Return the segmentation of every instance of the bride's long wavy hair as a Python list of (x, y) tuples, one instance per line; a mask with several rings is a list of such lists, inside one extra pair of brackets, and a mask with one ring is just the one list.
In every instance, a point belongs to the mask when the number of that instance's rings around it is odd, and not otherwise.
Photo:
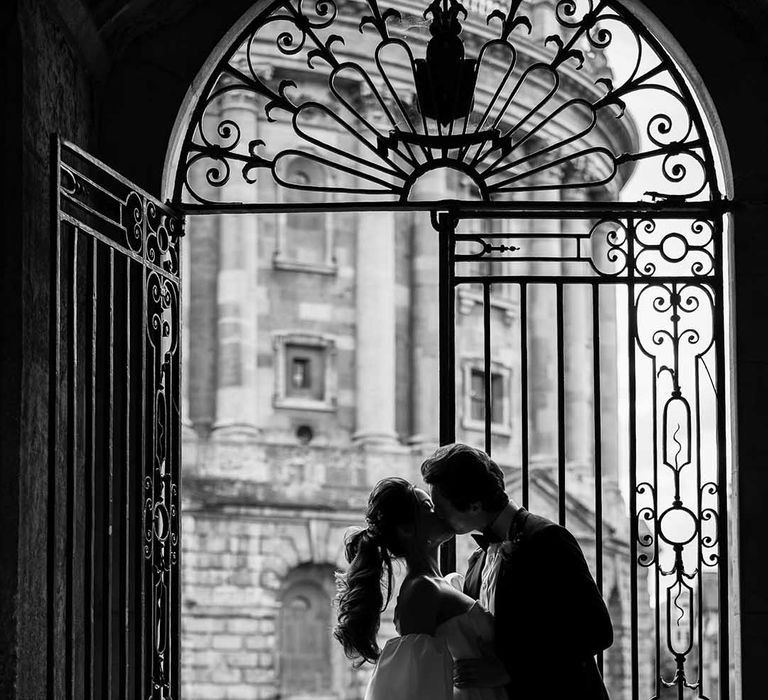
[[(393, 583), (392, 560), (404, 556), (401, 539), (398, 534), (398, 527), (412, 525), (416, 520), (417, 501), (413, 485), (401, 478), (391, 477), (379, 481), (370, 493), (365, 517), (368, 527), (351, 530), (345, 538), (345, 556), (350, 565), (346, 573), (336, 572), (338, 621), (333, 636), (341, 643), (348, 658), (357, 659), (356, 668), (366, 662), (374, 663), (381, 653), (376, 640), (381, 614), (391, 600)], [(381, 581), (386, 571), (386, 580)]]

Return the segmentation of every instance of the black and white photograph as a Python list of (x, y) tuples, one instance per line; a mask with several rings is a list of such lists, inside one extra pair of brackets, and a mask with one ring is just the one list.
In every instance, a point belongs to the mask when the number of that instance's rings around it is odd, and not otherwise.
[(768, 0), (5, 0), (0, 6), (3, 250), (0, 262), (0, 630), (0, 698), (10, 700), (759, 700), (768, 656), (768, 343)]

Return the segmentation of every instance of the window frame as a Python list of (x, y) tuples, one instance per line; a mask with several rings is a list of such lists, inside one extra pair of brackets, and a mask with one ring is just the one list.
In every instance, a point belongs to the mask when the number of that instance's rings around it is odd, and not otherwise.
[[(463, 430), (483, 433), (485, 429), (485, 421), (474, 419), (472, 415), (472, 372), (476, 371), (484, 374), (485, 370), (483, 358), (471, 357), (462, 359), (462, 404), (461, 426)], [(501, 375), (504, 391), (501, 404), (503, 417), (502, 422), (494, 422), (491, 415), (491, 434), (506, 437), (512, 437), (511, 412), (511, 390), (513, 370), (510, 365), (497, 361), (491, 361), (490, 366), (491, 375)]]
[[(272, 268), (278, 270), (312, 273), (326, 275), (336, 275), (338, 271), (338, 264), (335, 252), (335, 218), (332, 211), (322, 211), (322, 227), (321, 234), (324, 244), (322, 262), (309, 262), (296, 260), (286, 254), (286, 242), (288, 234), (288, 217), (290, 212), (284, 210), (277, 214), (275, 245), (272, 256)], [(280, 203), (291, 204), (285, 200), (285, 193), (281, 188), (277, 188), (276, 196)], [(331, 185), (334, 179), (326, 173), (322, 173), (331, 179)], [(291, 162), (301, 160), (297, 155)], [(331, 194), (327, 201), (334, 201)]]
[[(273, 408), (278, 409), (288, 409), (331, 412), (337, 410), (338, 396), (337, 345), (335, 339), (330, 335), (291, 331), (273, 332), (273, 361), (274, 371)], [(321, 400), (305, 397), (288, 396), (286, 388), (288, 376), (287, 347), (294, 345), (298, 345), (321, 349), (324, 353), (325, 360), (324, 375), (324, 396)]]

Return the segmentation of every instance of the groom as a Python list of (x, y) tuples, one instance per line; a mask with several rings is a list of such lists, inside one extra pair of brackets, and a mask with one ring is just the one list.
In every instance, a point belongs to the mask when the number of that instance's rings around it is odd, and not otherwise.
[(480, 547), (471, 556), (463, 590), (493, 613), (495, 620), (495, 654), (501, 663), (488, 659), (457, 660), (454, 678), (457, 687), (480, 687), (498, 684), (505, 671), (511, 680), (506, 687), (510, 700), (607, 700), (608, 696), (594, 658), (596, 654), (612, 645), (613, 631), (607, 609), (591, 575), (579, 545), (568, 530), (511, 502), (505, 492), (503, 472), (483, 451), (459, 443), (440, 448), (421, 465), (422, 477), (429, 486), (436, 511), (459, 535), (478, 530), (484, 534), (475, 537)]

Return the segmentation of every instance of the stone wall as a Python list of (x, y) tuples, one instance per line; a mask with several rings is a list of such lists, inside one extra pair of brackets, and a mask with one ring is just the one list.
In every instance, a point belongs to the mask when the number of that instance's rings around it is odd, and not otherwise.
[[(256, 698), (271, 700), (278, 697), (280, 682), (277, 634), (281, 595), (289, 577), (303, 567), (315, 566), (315, 576), (325, 592), (329, 615), (327, 635), (330, 651), (334, 699), (356, 700), (362, 697), (370, 666), (354, 671), (337, 642), (331, 640), (330, 627), (334, 622), (331, 605), (335, 589), (332, 571), (346, 568), (343, 552), (344, 533), (350, 525), (363, 525), (362, 516), (371, 486), (384, 476), (399, 475), (417, 483), (421, 456), (402, 449), (387, 450), (271, 444), (252, 440), (213, 438), (200, 440), (188, 433), (184, 454), (182, 642), (185, 699)], [(384, 615), (380, 643), (395, 634), (391, 619), (394, 602)]]
[(0, 332), (0, 360), (1, 372), (0, 413), (4, 430), (0, 433), (0, 548), (4, 560), (0, 584), (0, 697), (13, 698), (19, 691), (24, 698), (45, 698), (48, 609), (47, 552), (48, 536), (57, 534), (55, 528), (48, 529), (48, 398), (50, 350), (49, 328), (51, 224), (50, 193), (51, 172), (50, 153), (52, 133), (90, 149), (94, 143), (95, 123), (92, 84), (81, 53), (50, 3), (41, 0), (9, 1), (0, 9), (2, 57), (3, 151), (3, 252), (0, 264), (0, 297), (3, 301), (3, 323)]

